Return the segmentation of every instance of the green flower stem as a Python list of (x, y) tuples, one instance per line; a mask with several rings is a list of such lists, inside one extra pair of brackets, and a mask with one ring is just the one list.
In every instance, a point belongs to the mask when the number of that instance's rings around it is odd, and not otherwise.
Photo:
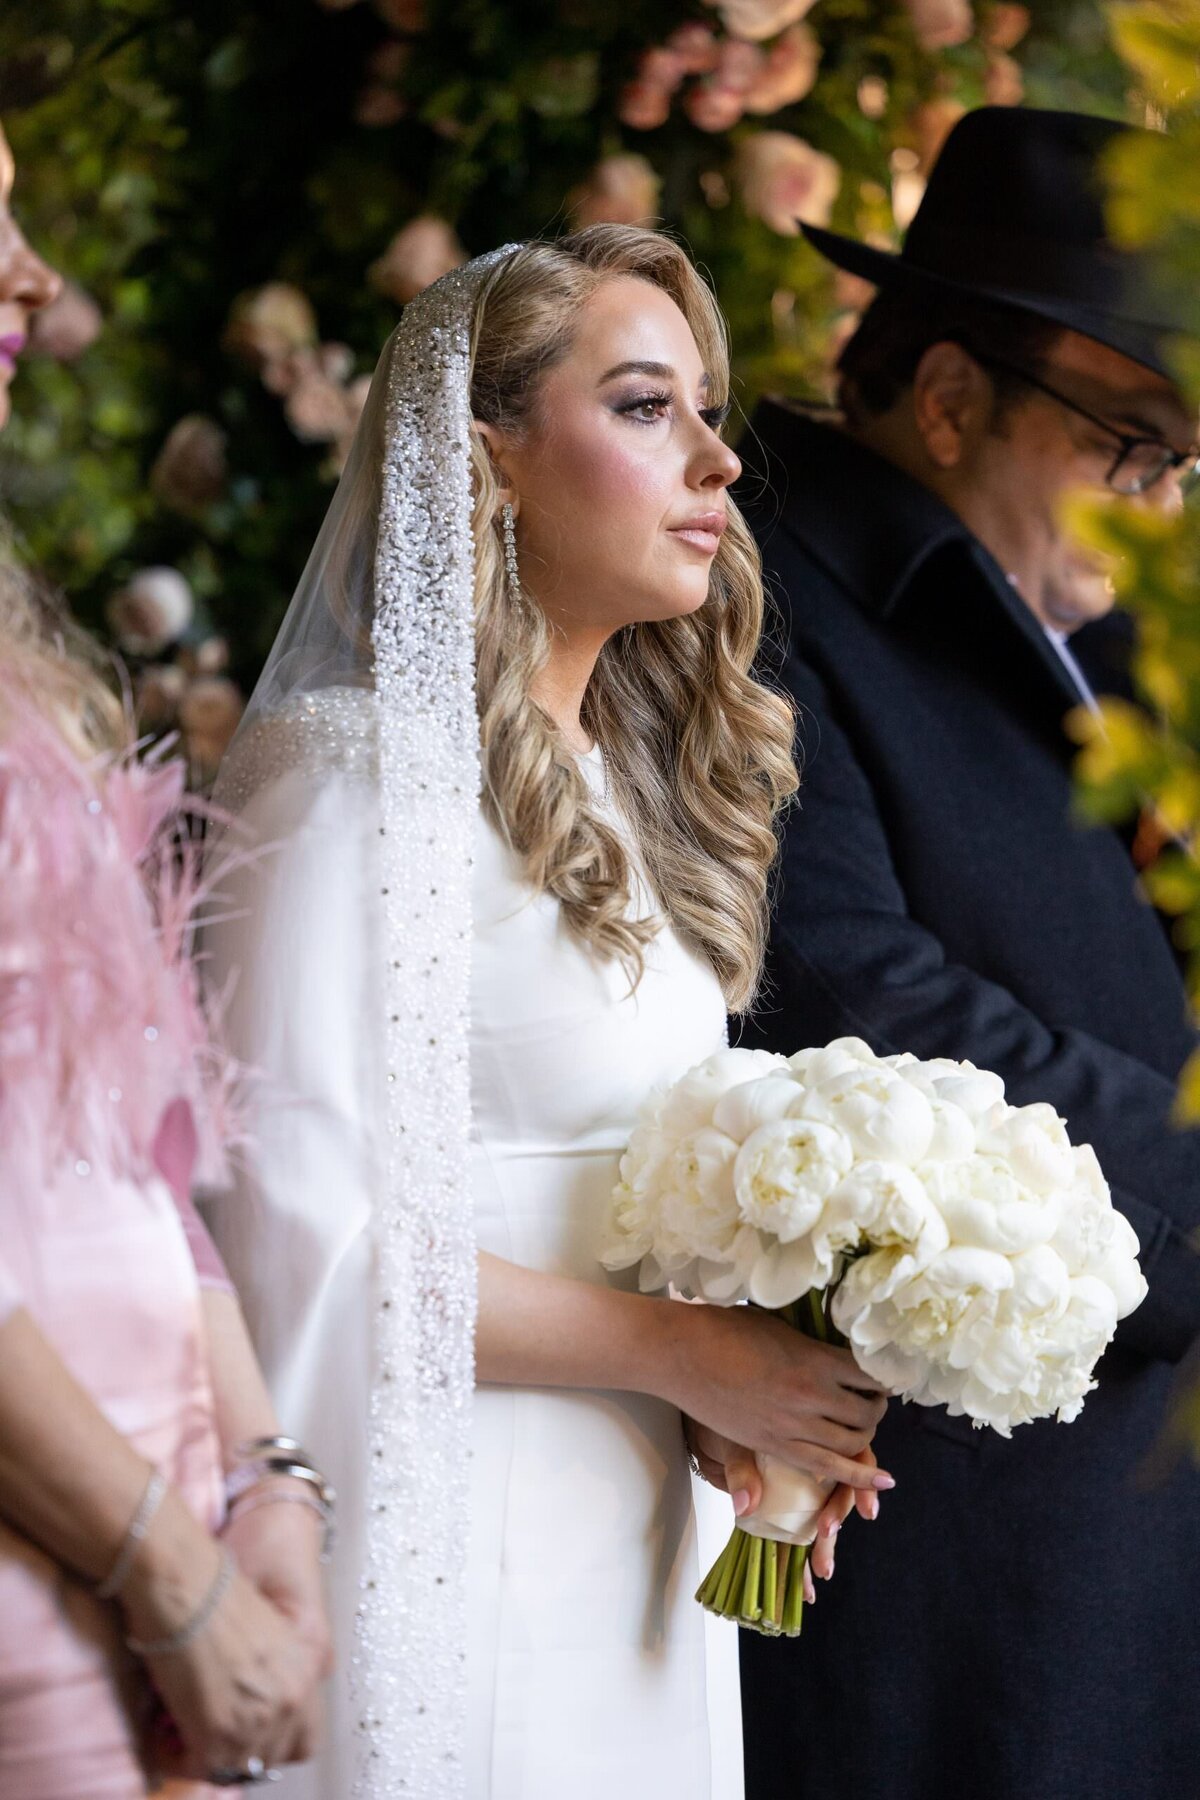
[[(735, 1619), (740, 1626), (768, 1635), (796, 1636), (801, 1632), (804, 1602), (804, 1577), (810, 1549), (759, 1538), (736, 1528), (695, 1595), (698, 1603), (719, 1616)], [(822, 1341), (844, 1345), (845, 1340), (831, 1323), (827, 1308), (832, 1295), (823, 1291), (813, 1291), (787, 1307), (778, 1309), (775, 1315), (804, 1334)]]

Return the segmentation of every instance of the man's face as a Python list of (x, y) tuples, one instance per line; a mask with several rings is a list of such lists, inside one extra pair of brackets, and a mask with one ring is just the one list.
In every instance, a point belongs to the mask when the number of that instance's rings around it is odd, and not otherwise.
[[(955, 483), (974, 490), (960, 509), (1015, 582), (1022, 596), (1045, 625), (1068, 632), (1108, 612), (1114, 600), (1110, 572), (1103, 559), (1074, 540), (1064, 522), (1064, 502), (1071, 494), (1109, 495), (1108, 476), (1121, 449), (1118, 435), (1153, 438), (1176, 451), (1186, 451), (1196, 439), (1196, 422), (1171, 382), (1118, 352), (1073, 332), (1065, 332), (1052, 347), (1037, 374), (1061, 399), (1018, 382), (1011, 404), (981, 430), (965, 432)], [(1170, 470), (1133, 504), (1172, 511), (1182, 503), (1178, 476)], [(1083, 408), (1111, 430), (1087, 420), (1064, 402)]]

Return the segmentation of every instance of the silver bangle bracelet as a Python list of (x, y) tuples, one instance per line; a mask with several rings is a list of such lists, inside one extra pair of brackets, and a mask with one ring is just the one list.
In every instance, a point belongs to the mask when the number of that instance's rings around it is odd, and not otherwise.
[(129, 1635), (125, 1640), (128, 1648), (140, 1657), (148, 1657), (178, 1653), (187, 1647), (209, 1624), (236, 1571), (236, 1564), (228, 1549), (221, 1551), (221, 1563), (213, 1582), (192, 1617), (177, 1631), (159, 1639), (141, 1641)]
[(168, 1484), (160, 1469), (153, 1467), (149, 1476), (144, 1492), (109, 1573), (95, 1588), (96, 1597), (106, 1601), (117, 1596), (128, 1578), (137, 1552), (147, 1533), (150, 1524), (165, 1496)]
[(319, 1560), (324, 1564), (331, 1562), (336, 1540), (336, 1530), (332, 1512), (317, 1495), (273, 1488), (264, 1488), (258, 1492), (248, 1490), (231, 1505), (229, 1517), (242, 1515), (267, 1505), (288, 1503), (300, 1505), (313, 1512), (322, 1522), (323, 1534)]
[(268, 1455), (244, 1462), (229, 1475), (226, 1482), (226, 1505), (230, 1510), (242, 1495), (265, 1480), (278, 1477), (294, 1479), (308, 1483), (314, 1490), (321, 1503), (332, 1517), (336, 1503), (335, 1490), (320, 1471), (308, 1461), (297, 1460), (292, 1454), (286, 1452), (278, 1455)]

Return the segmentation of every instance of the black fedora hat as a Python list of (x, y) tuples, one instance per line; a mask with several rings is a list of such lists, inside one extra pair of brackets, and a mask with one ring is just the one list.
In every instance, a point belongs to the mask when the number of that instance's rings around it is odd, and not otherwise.
[(899, 255), (826, 230), (803, 226), (807, 239), (834, 264), (881, 287), (901, 282), (933, 285), (1030, 311), (1107, 345), (1169, 377), (1165, 341), (1189, 328), (1155, 284), (1147, 259), (1116, 247), (1107, 233), (1101, 157), (1116, 135), (1136, 129), (1086, 114), (986, 106), (965, 115), (948, 135)]

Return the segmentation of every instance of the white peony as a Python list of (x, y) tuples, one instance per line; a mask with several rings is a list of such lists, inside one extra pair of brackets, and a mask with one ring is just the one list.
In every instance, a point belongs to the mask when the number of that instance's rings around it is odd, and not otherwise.
[(1053, 1202), (1020, 1185), (1007, 1164), (997, 1157), (978, 1155), (965, 1164), (933, 1164), (922, 1169), (930, 1199), (940, 1209), (954, 1243), (998, 1252), (1009, 1257), (1051, 1240), (1059, 1223), (1059, 1211)]
[(931, 1102), (901, 1075), (876, 1063), (871, 1066), (860, 1066), (806, 1089), (795, 1110), (798, 1116), (835, 1126), (848, 1137), (857, 1155), (867, 1158), (898, 1162), (913, 1166), (925, 1159), (933, 1138), (934, 1120)]
[(824, 1202), (855, 1161), (853, 1147), (845, 1134), (833, 1127), (809, 1120), (787, 1119), (767, 1123), (754, 1131), (740, 1148), (733, 1171), (733, 1185), (741, 1215), (748, 1223), (773, 1234), (786, 1245), (809, 1231), (820, 1216)]
[(764, 1051), (726, 1048), (715, 1053), (682, 1077), (670, 1090), (663, 1102), (659, 1120), (663, 1130), (681, 1137), (711, 1123), (715, 1106), (726, 1092), (762, 1076), (786, 1074), (788, 1065), (785, 1058)]
[(729, 1253), (742, 1222), (735, 1193), (733, 1171), (740, 1147), (731, 1139), (708, 1125), (685, 1137), (671, 1152), (660, 1173), (662, 1188), (655, 1234), (655, 1254), (668, 1271), (685, 1266), (697, 1257), (724, 1259)]
[(992, 1111), (979, 1125), (979, 1149), (1003, 1158), (1023, 1185), (1040, 1194), (1051, 1194), (1072, 1185), (1074, 1178), (1074, 1158), (1065, 1123), (1050, 1105), (1037, 1104)]
[(796, 1104), (798, 1090), (796, 1082), (788, 1077), (769, 1075), (742, 1084), (727, 1091), (713, 1109), (712, 1122), (715, 1127), (740, 1143), (763, 1125), (775, 1122), (787, 1116)]

